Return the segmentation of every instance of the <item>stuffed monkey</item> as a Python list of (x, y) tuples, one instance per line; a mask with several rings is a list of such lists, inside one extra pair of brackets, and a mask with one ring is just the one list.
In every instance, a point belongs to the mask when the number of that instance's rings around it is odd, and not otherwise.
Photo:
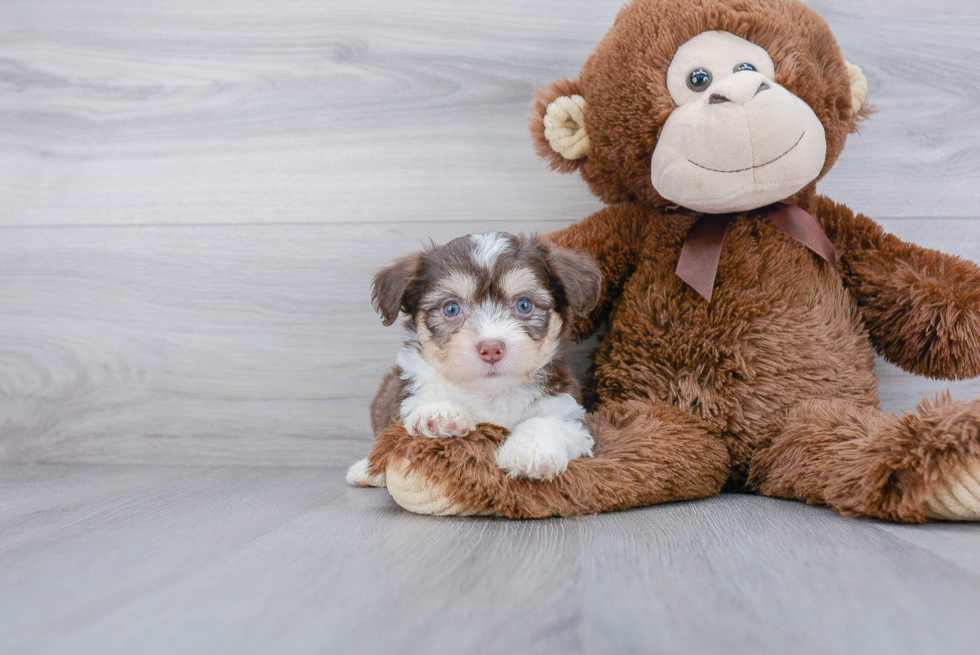
[(446, 441), (411, 437), (397, 424), (381, 433), (370, 459), (374, 471), (387, 473), (389, 492), (401, 506), (420, 513), (525, 517), (583, 514), (714, 495), (727, 488), (827, 505), (844, 514), (907, 522), (980, 519), (980, 401), (954, 401), (947, 395), (921, 402), (914, 414), (885, 414), (879, 409), (874, 353), (908, 371), (938, 379), (961, 379), (980, 375), (980, 269), (969, 261), (907, 243), (887, 233), (872, 219), (817, 193), (816, 187), (867, 113), (867, 83), (860, 69), (846, 62), (825, 21), (798, 0), (634, 0), (623, 8), (576, 78), (559, 80), (537, 93), (531, 127), (537, 151), (559, 172), (577, 171), (608, 207), (548, 237), (554, 244), (590, 253), (604, 275), (597, 309), (569, 327), (582, 339), (607, 323), (584, 394), (597, 444), (594, 458), (577, 459), (551, 483), (510, 478), (494, 465), (494, 454), (507, 433), (487, 424), (468, 436)]

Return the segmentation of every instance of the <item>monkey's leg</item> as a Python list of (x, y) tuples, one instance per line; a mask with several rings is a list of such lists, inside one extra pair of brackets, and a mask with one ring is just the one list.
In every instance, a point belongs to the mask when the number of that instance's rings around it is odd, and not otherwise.
[(825, 504), (844, 514), (908, 522), (923, 522), (930, 519), (980, 520), (980, 401), (954, 401), (947, 395), (921, 402), (913, 414), (889, 414), (844, 400), (815, 400), (802, 403), (787, 414), (767, 444), (755, 454), (750, 468), (749, 485), (762, 494)]
[(728, 476), (729, 458), (722, 440), (709, 434), (702, 421), (669, 405), (633, 401), (604, 407), (589, 419), (597, 443), (594, 457), (571, 460), (567, 470), (548, 483), (510, 478), (495, 463), (496, 451), (506, 438), (507, 430), (484, 423), (471, 435), (450, 439), (427, 439), (410, 436), (397, 424), (382, 432), (370, 457), (371, 473), (385, 472), (389, 492), (402, 507), (417, 513), (447, 515), (489, 515), (516, 518), (538, 518), (561, 515), (580, 515), (717, 495)]

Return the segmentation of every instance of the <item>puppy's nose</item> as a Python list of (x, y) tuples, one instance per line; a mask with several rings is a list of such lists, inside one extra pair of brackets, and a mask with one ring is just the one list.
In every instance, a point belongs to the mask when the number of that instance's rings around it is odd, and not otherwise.
[(486, 340), (478, 342), (477, 347), (480, 358), (485, 362), (492, 364), (502, 360), (505, 350), (505, 344), (499, 340)]

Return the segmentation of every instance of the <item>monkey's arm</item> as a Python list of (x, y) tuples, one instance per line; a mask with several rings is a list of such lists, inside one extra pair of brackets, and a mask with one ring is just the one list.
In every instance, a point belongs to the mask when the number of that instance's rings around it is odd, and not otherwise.
[(600, 299), (590, 315), (575, 318), (571, 327), (573, 337), (577, 340), (584, 340), (593, 334), (608, 316), (616, 299), (621, 295), (623, 285), (635, 269), (643, 235), (644, 213), (638, 206), (631, 204), (621, 204), (608, 207), (593, 214), (578, 223), (546, 235), (545, 239), (557, 246), (587, 253), (595, 259), (601, 271), (602, 277)]
[(887, 360), (910, 372), (938, 379), (963, 379), (980, 375), (980, 267), (970, 261), (903, 241), (884, 231), (875, 221), (820, 196), (817, 202), (817, 217), (838, 250), (838, 265), (846, 285), (857, 300), (876, 350)]

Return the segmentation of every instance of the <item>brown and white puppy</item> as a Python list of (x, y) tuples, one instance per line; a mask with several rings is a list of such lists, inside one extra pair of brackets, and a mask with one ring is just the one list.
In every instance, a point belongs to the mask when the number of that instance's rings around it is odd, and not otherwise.
[[(592, 455), (593, 438), (581, 422), (586, 413), (578, 401), (578, 386), (561, 354), (572, 314), (586, 315), (598, 301), (601, 277), (598, 267), (589, 256), (547, 245), (537, 238), (498, 233), (468, 235), (403, 258), (375, 275), (372, 302), (388, 326), (404, 311), (408, 338), (372, 404), (372, 426), (376, 434), (397, 420), (412, 434), (435, 438), (463, 436), (483, 422), (505, 427), (512, 432), (497, 453), (497, 464), (512, 477), (551, 479), (565, 470), (570, 459)], [(365, 459), (353, 464), (346, 477), (351, 484), (383, 486), (383, 476), (370, 477)]]

